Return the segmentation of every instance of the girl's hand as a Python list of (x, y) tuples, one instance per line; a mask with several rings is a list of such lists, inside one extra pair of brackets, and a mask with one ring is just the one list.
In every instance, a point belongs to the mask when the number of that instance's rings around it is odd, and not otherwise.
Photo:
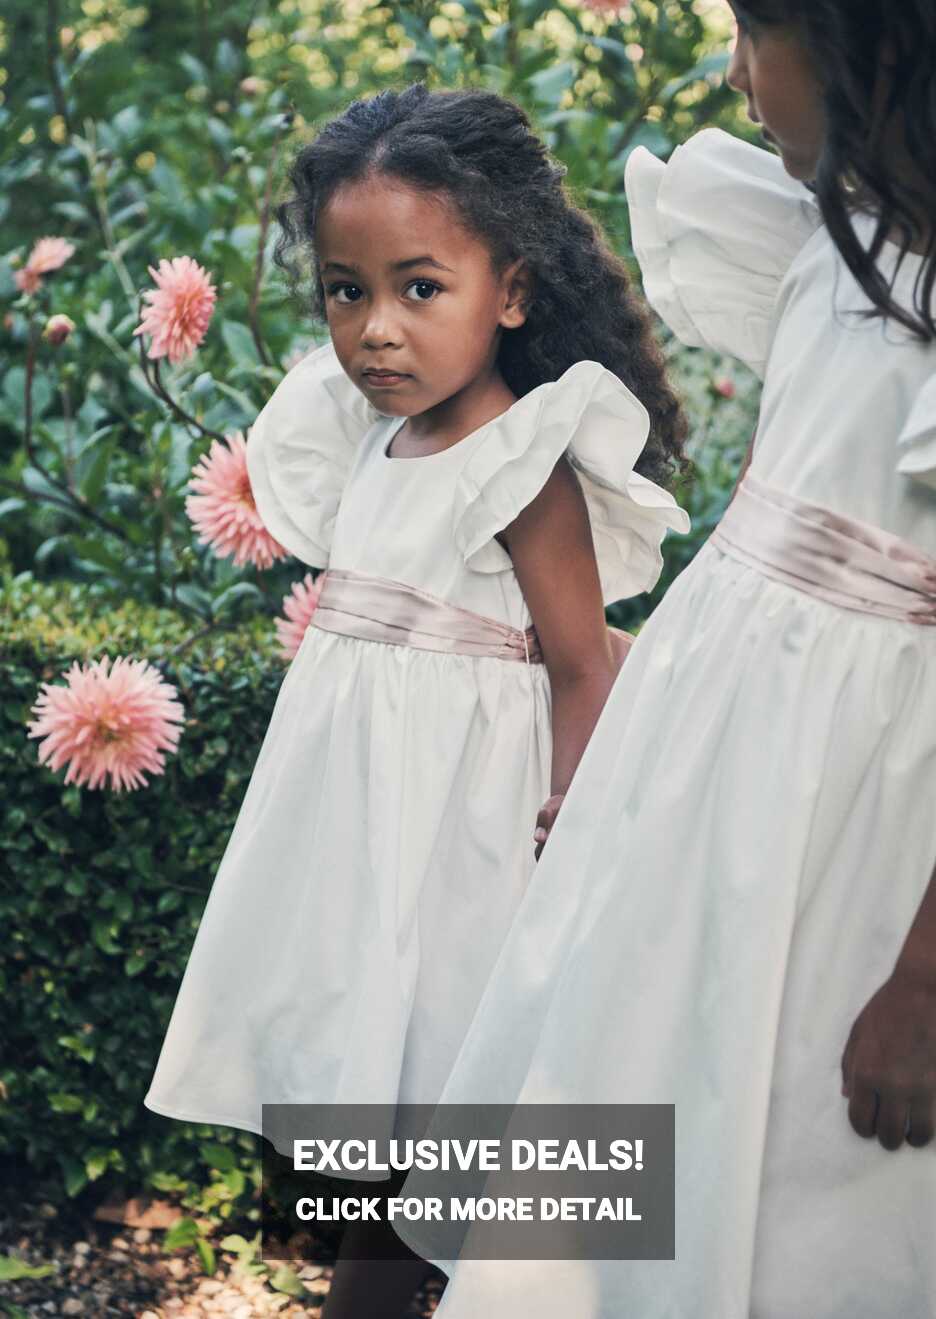
[(892, 975), (873, 996), (854, 1022), (842, 1057), (843, 1095), (849, 1099), (848, 1118), (855, 1131), (864, 1138), (876, 1135), (884, 1149), (896, 1150), (905, 1138), (911, 1146), (924, 1146), (933, 1139), (936, 1102), (936, 982), (931, 978), (924, 978), (902, 969), (899, 962)]
[(565, 793), (557, 793), (549, 797), (538, 813), (533, 839), (537, 845), (535, 851), (535, 859), (538, 861), (546, 841), (560, 809)]

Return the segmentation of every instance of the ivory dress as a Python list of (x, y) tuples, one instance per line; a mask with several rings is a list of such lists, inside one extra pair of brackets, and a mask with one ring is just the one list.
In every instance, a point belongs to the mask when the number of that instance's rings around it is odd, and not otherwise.
[[(676, 1259), (650, 1262), (438, 1260), (452, 1273), (438, 1319), (932, 1319), (936, 1312), (936, 1146), (889, 1152), (851, 1130), (839, 1064), (852, 1023), (892, 970), (936, 863), (936, 347), (917, 343), (899, 326), (842, 314), (868, 302), (839, 259), (809, 191), (786, 174), (778, 157), (713, 129), (698, 133), (664, 165), (642, 149), (629, 158), (626, 182), (636, 250), (650, 300), (684, 343), (730, 352), (766, 377), (750, 484), (724, 517), (732, 539), (713, 536), (655, 609), (618, 675), (442, 1096), (442, 1102), (676, 1104)], [(802, 550), (809, 536), (847, 547), (841, 555), (791, 565), (818, 581), (795, 586), (774, 571), (771, 526), (786, 517), (786, 544)], [(397, 1230), (417, 1251), (435, 1259), (431, 1228), (413, 1223)], [(881, 577), (885, 595), (907, 597), (892, 618), (868, 609)], [(920, 258), (912, 258), (898, 278), (898, 295), (907, 298)], [(887, 247), (881, 268), (892, 271), (896, 249)], [(737, 552), (739, 525), (752, 552)], [(869, 545), (873, 570), (858, 571)]]
[[(437, 1098), (512, 916), (535, 866), (532, 837), (537, 812), (550, 791), (550, 695), (545, 665), (487, 655), (446, 653), (323, 630), (314, 618), (284, 679), (237, 821), (213, 884), (145, 1104), (168, 1117), (260, 1131), (261, 1104), (433, 1103)], [(632, 471), (650, 430), (647, 410), (616, 376), (592, 360), (580, 362), (447, 450), (413, 458), (392, 458), (386, 450), (403, 419), (379, 415), (343, 373), (329, 344), (306, 357), (283, 379), (251, 429), (247, 452), (252, 491), (266, 528), (299, 559), (310, 565), (404, 584), (516, 633), (532, 623), (508, 554), (494, 538), (533, 498), (566, 452), (585, 493), (606, 604), (651, 588), (662, 566), (660, 545), (667, 528), (688, 530), (688, 519), (669, 493)]]

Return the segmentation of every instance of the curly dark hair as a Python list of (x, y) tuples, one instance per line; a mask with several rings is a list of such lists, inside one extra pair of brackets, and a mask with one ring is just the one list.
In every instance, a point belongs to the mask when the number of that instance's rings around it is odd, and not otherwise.
[(570, 199), (562, 180), (567, 168), (551, 158), (520, 105), (486, 90), (430, 91), (420, 82), (399, 91), (389, 89), (351, 104), (296, 152), (287, 175), (294, 194), (275, 208), (280, 231), (273, 261), (287, 274), (294, 293), (300, 288), (309, 255), (313, 256), (312, 311), (317, 320), (325, 320), (325, 298), (314, 245), (316, 220), (338, 186), (379, 173), (426, 192), (444, 192), (467, 229), (485, 242), (498, 275), (516, 258), (525, 259), (533, 288), (525, 324), (502, 333), (497, 364), (508, 386), (519, 398), (544, 382), (553, 381), (578, 360), (592, 359), (613, 372), (645, 404), (651, 419), (650, 435), (635, 469), (664, 485), (687, 466), (682, 447), (688, 428), (678, 400), (667, 380), (663, 354), (654, 336), (648, 313), (632, 289), (625, 263), (609, 248), (596, 222)]
[[(732, 0), (735, 11), (767, 26), (785, 23), (799, 28), (821, 84), (826, 120), (825, 139), (812, 188), (833, 242), (875, 309), (867, 315), (892, 317), (927, 344), (936, 338), (933, 291), (936, 278), (936, 223), (921, 234), (919, 216), (936, 217), (936, 4), (933, 0)], [(909, 309), (897, 302), (875, 261), (892, 232), (899, 232), (898, 261), (902, 263), (916, 240), (926, 242)], [(863, 247), (849, 219), (856, 210), (870, 211), (878, 220), (869, 248)], [(889, 137), (893, 127), (901, 128), (907, 157), (901, 166)]]

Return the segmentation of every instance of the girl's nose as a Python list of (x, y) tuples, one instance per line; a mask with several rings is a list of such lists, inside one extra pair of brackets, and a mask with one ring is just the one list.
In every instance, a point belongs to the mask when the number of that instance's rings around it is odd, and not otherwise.
[(363, 327), (361, 342), (363, 347), (372, 349), (397, 344), (399, 340), (399, 332), (391, 309), (383, 299), (375, 298), (371, 305)]
[(750, 86), (745, 53), (743, 49), (743, 41), (740, 35), (737, 35), (735, 41), (725, 75), (725, 79), (729, 87), (740, 94), (750, 94)]

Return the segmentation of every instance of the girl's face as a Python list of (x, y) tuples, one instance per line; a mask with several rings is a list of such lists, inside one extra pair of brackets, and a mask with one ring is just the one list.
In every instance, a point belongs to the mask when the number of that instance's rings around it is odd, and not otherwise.
[(747, 98), (749, 116), (754, 122), (763, 124), (765, 138), (776, 146), (788, 173), (795, 178), (810, 181), (814, 177), (822, 147), (825, 121), (819, 78), (797, 28), (789, 24), (760, 22), (749, 16), (737, 0), (729, 0), (737, 22), (737, 38), (726, 76), (729, 85)]
[[(501, 327), (516, 327), (524, 322), (523, 282), (515, 279), (520, 262), (513, 263), (499, 279), (492, 269), (488, 248), (459, 222), (445, 198), (429, 196), (396, 180), (379, 177), (353, 183), (335, 192), (318, 217), (315, 243), (328, 323), (335, 352), (344, 371), (381, 414), (414, 417), (457, 394), (494, 367)], [(382, 382), (371, 371), (399, 373)]]

